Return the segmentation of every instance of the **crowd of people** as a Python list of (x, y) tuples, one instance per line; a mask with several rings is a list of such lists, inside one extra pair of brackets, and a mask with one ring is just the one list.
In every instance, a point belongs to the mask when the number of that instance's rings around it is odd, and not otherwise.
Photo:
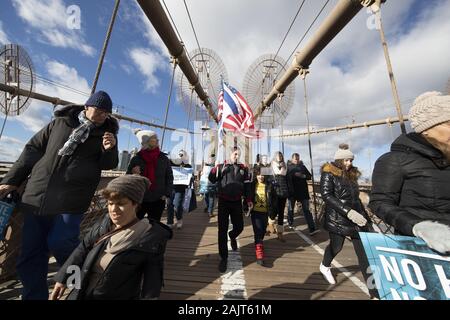
[[(51, 122), (30, 139), (19, 158), (0, 184), (0, 198), (26, 185), (18, 208), (24, 216), (21, 253), (17, 263), (17, 271), (23, 286), (22, 299), (49, 299), (47, 280), (49, 256), (53, 255), (61, 268), (55, 277), (56, 283), (49, 298), (58, 300), (64, 295), (73, 267), (80, 269), (79, 285), (68, 294), (68, 299), (158, 299), (163, 284), (164, 256), (167, 243), (172, 237), (174, 228), (182, 229), (186, 195), (194, 181), (174, 182), (173, 168), (191, 168), (186, 151), (182, 150), (171, 159), (159, 149), (158, 134), (149, 130), (136, 130), (141, 149), (131, 160), (126, 174), (110, 181), (101, 193), (107, 202), (107, 214), (90, 228), (89, 232), (80, 240), (80, 224), (100, 181), (101, 170), (114, 169), (118, 163), (117, 134), (120, 125), (111, 115), (113, 102), (106, 92), (100, 91), (93, 94), (84, 105), (70, 105), (56, 110)], [(218, 249), (220, 259), (218, 269), (222, 274), (228, 269), (228, 240), (233, 251), (238, 249), (237, 239), (244, 229), (244, 215), (250, 216), (254, 235), (255, 258), (258, 265), (265, 266), (264, 237), (273, 233), (283, 244), (285, 210), (287, 204), (287, 225), (294, 228), (294, 207), (299, 203), (311, 237), (322, 227), (328, 232), (329, 241), (318, 269), (329, 284), (336, 282), (331, 269), (332, 262), (342, 249), (346, 238), (351, 240), (363, 275), (367, 278), (368, 263), (358, 232), (375, 232), (367, 209), (360, 200), (358, 180), (361, 174), (353, 164), (355, 156), (347, 144), (341, 144), (330, 161), (321, 166), (320, 192), (325, 205), (324, 226), (317, 226), (310, 210), (310, 192), (307, 185), (312, 175), (295, 152), (287, 162), (281, 152), (276, 152), (270, 163), (267, 155), (258, 155), (252, 168), (240, 162), (240, 149), (231, 147), (228, 159), (221, 163), (216, 162), (215, 155), (211, 154), (202, 169), (200, 193), (204, 196), (206, 214), (213, 218), (217, 199)], [(409, 113), (409, 118), (413, 132), (401, 135), (392, 143), (390, 151), (377, 160), (372, 176), (372, 189), (368, 206), (375, 215), (394, 228), (396, 233), (422, 238), (430, 248), (443, 255), (450, 251), (450, 194), (448, 190), (450, 178), (450, 96), (435, 92), (427, 92), (416, 99)], [(165, 224), (160, 221), (167, 207), (167, 220)], [(227, 231), (231, 219), (232, 231)]]

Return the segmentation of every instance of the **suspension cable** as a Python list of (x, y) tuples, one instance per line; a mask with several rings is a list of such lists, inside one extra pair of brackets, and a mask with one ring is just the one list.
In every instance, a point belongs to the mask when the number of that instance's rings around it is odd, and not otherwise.
[(120, 0), (116, 0), (112, 16), (104, 43), (99, 61), (94, 79), (91, 91), (91, 95), (95, 92), (99, 76), (100, 76), (101, 71), (104, 59), (107, 49), (108, 45), (111, 35), (115, 20), (119, 6), (120, 2)]
[(161, 150), (163, 150), (165, 133), (166, 129), (168, 115), (171, 97), (172, 95), (172, 91), (175, 74), (175, 72), (178, 62), (176, 58), (173, 58), (173, 62), (172, 60), (173, 65), (173, 69), (171, 81), (166, 109), (164, 122), (164, 126), (162, 135), (161, 146)]
[(316, 224), (317, 222), (317, 203), (316, 194), (314, 190), (315, 183), (313, 167), (314, 167), (313, 162), (312, 152), (311, 141), (310, 126), (309, 117), (308, 104), (308, 100), (306, 82), (306, 74), (302, 74), (302, 79), (303, 77), (304, 91), (305, 107), (307, 123), (308, 139), (308, 144), (309, 152), (311, 167), (311, 171), (313, 190), (313, 199), (315, 216)]
[[(191, 16), (187, 5), (186, 0), (183, 0), (187, 13), (194, 35), (197, 45), (201, 55), (202, 61), (204, 65), (205, 69), (205, 71), (208, 70), (206, 64), (203, 54), (203, 52), (201, 49), (197, 35), (197, 34), (195, 30)], [(218, 95), (216, 93), (209, 76), (209, 72), (207, 72), (207, 81), (209, 81), (212, 89), (213, 89), (213, 92), (215, 99)]]
[(311, 29), (315, 23), (322, 13), (325, 8), (328, 4), (330, 0), (327, 0), (319, 12), (316, 16), (312, 23), (311, 23), (309, 27), (304, 34), (294, 49), (286, 60), (282, 68), (282, 69), (285, 67), (289, 60), (293, 55)]
[[(274, 60), (278, 55), (287, 37), (301, 10), (306, 0), (303, 0), (298, 9), (287, 31), (285, 34), (283, 39), (277, 51), (276, 52), (274, 59), (271, 60), (271, 65), (270, 63), (269, 70), (272, 66), (272, 64)], [(262, 80), (264, 81), (264, 79)]]
[[(186, 127), (186, 131), (187, 131), (189, 137), (189, 128), (191, 116), (193, 101), (194, 86), (193, 88), (192, 86), (191, 91), (190, 100), (189, 111), (187, 123)], [(185, 141), (184, 147), (184, 151), (186, 151), (187, 139)], [(191, 147), (192, 149), (192, 146)]]

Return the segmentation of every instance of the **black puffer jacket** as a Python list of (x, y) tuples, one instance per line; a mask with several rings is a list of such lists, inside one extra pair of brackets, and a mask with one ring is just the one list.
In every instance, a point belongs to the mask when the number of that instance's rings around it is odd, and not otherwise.
[(108, 240), (94, 247), (95, 242), (103, 235), (111, 230), (112, 223), (107, 213), (104, 218), (93, 226), (80, 244), (73, 252), (54, 278), (56, 282), (65, 283), (72, 274), (70, 266), (77, 266), (81, 268), (81, 284), (80, 289), (74, 289), (68, 296), (68, 300), (85, 300), (88, 293), (89, 299), (102, 300), (122, 300), (149, 299), (159, 297), (161, 288), (163, 284), (164, 256), (167, 241), (172, 238), (172, 231), (164, 224), (151, 220), (152, 226), (135, 245), (119, 253), (113, 258), (93, 289), (91, 293), (86, 292), (89, 283), (91, 271), (98, 258), (99, 254), (104, 250)]
[[(147, 190), (144, 196), (144, 202), (153, 202), (158, 200), (163, 196), (170, 198), (172, 193), (173, 187), (173, 174), (170, 160), (168, 158), (164, 152), (160, 152), (157, 162), (155, 173), (156, 185), (156, 189), (152, 191)], [(145, 169), (146, 163), (139, 153), (131, 159), (126, 173), (131, 175), (132, 169), (136, 166), (140, 166), (140, 172), (143, 173)]]
[(87, 140), (78, 146), (71, 156), (59, 156), (58, 151), (68, 139), (72, 131), (79, 126), (78, 114), (85, 108), (81, 105), (69, 105), (55, 112), (55, 119), (32, 137), (25, 147), (21, 155), (14, 165), (4, 178), (1, 184), (8, 184), (16, 186), (20, 186), (27, 178), (31, 174), (22, 197), (21, 211), (33, 213), (39, 215), (54, 215), (62, 213), (73, 213), (82, 214), (87, 210), (100, 180), (102, 170), (115, 169), (118, 163), (118, 152), (117, 145), (112, 149), (105, 151), (102, 145), (104, 132), (112, 132), (117, 138), (118, 128), (117, 120), (109, 116), (103, 125), (92, 130)]
[(422, 135), (414, 133), (398, 136), (391, 146), (391, 151), (383, 155), (376, 161), (372, 177), (372, 190), (369, 206), (374, 213), (384, 221), (392, 226), (400, 233), (404, 235), (412, 235), (412, 228), (416, 223), (426, 220), (438, 221), (445, 224), (450, 225), (450, 164), (439, 150), (433, 147)]
[[(321, 169), (321, 178), (320, 187), (322, 198), (325, 203), (325, 229), (330, 232), (345, 236), (356, 237), (359, 231), (367, 232), (372, 230), (370, 220), (359, 197), (359, 188), (357, 181), (360, 174), (356, 167), (351, 168), (349, 175), (351, 178), (344, 178), (342, 170), (332, 163), (325, 163)], [(361, 228), (347, 218), (347, 214), (351, 209), (355, 210), (364, 216), (367, 220), (368, 224)]]

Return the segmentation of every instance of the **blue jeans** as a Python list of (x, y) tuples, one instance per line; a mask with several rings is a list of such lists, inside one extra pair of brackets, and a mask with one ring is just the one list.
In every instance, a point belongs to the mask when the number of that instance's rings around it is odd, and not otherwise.
[(29, 213), (25, 213), (22, 231), (22, 246), (21, 253), (17, 262), (17, 271), (23, 286), (22, 295), (22, 300), (47, 300), (49, 295), (47, 281), (49, 255), (53, 254), (58, 264), (62, 266), (75, 248), (79, 245), (80, 226), (83, 214), (61, 214), (54, 216), (39, 216)]
[(262, 244), (266, 231), (266, 230), (268, 223), (268, 214), (254, 211), (252, 211), (251, 214), (251, 218), (254, 234), (254, 240), (255, 244)]
[(213, 192), (206, 192), (204, 195), (205, 199), (205, 203), (207, 208), (208, 214), (211, 215), (213, 211), (215, 202), (215, 193)]
[(177, 192), (173, 191), (172, 196), (170, 199), (168, 206), (167, 215), (167, 224), (171, 225), (174, 224), (174, 212), (177, 220), (182, 220), (183, 212), (183, 204), (185, 193), (185, 191), (181, 192)]
[(309, 200), (307, 199), (300, 200), (300, 201), (293, 198), (288, 199), (288, 221), (289, 225), (293, 225), (293, 211), (295, 206), (295, 202), (298, 201), (301, 203), (303, 214), (308, 225), (309, 231), (310, 232), (316, 231), (316, 227), (314, 222), (313, 217), (309, 209)]

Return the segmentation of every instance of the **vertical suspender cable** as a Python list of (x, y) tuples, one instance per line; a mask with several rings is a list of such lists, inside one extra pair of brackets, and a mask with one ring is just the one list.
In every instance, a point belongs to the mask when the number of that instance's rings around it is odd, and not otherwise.
[(112, 31), (115, 20), (118, 10), (120, 2), (120, 0), (116, 0), (115, 5), (107, 33), (102, 50), (97, 68), (93, 83), (91, 90), (91, 95), (95, 92), (99, 76), (100, 75), (104, 59), (108, 45)]
[(309, 120), (308, 103), (307, 93), (306, 82), (306, 75), (304, 75), (303, 78), (304, 86), (304, 90), (305, 106), (307, 123), (308, 141), (309, 153), (311, 166), (311, 170), (313, 195), (313, 200), (315, 216), (315, 220), (317, 221), (317, 205), (316, 194), (314, 190), (315, 184), (313, 166), (312, 150), (311, 145), (311, 141), (310, 124)]
[(176, 68), (178, 63), (176, 58), (171, 58), (173, 59), (172, 64), (173, 62), (173, 69), (171, 81), (166, 109), (164, 123), (163, 134), (162, 132), (161, 147), (160, 145), (161, 150), (163, 150), (165, 134), (167, 122), (168, 114), (171, 98), (173, 86), (174, 79), (175, 73)]
[(397, 88), (395, 80), (389, 53), (381, 19), (381, 10), (379, 7), (378, 10), (375, 12), (378, 24), (379, 31), (384, 53), (388, 71), (392, 92), (394, 99), (397, 113), (399, 121), (402, 134), (406, 134), (406, 130), (404, 122)]
[[(193, 96), (194, 88), (193, 86), (191, 89), (190, 101), (188, 117), (186, 128), (186, 130), (189, 138), (189, 128), (191, 116), (193, 100)], [(185, 141), (184, 147), (184, 151), (186, 151), (187, 139)], [(193, 148), (192, 144), (191, 147), (192, 148)], [(195, 136), (195, 131), (194, 134)], [(192, 160), (193, 162), (193, 159)]]

